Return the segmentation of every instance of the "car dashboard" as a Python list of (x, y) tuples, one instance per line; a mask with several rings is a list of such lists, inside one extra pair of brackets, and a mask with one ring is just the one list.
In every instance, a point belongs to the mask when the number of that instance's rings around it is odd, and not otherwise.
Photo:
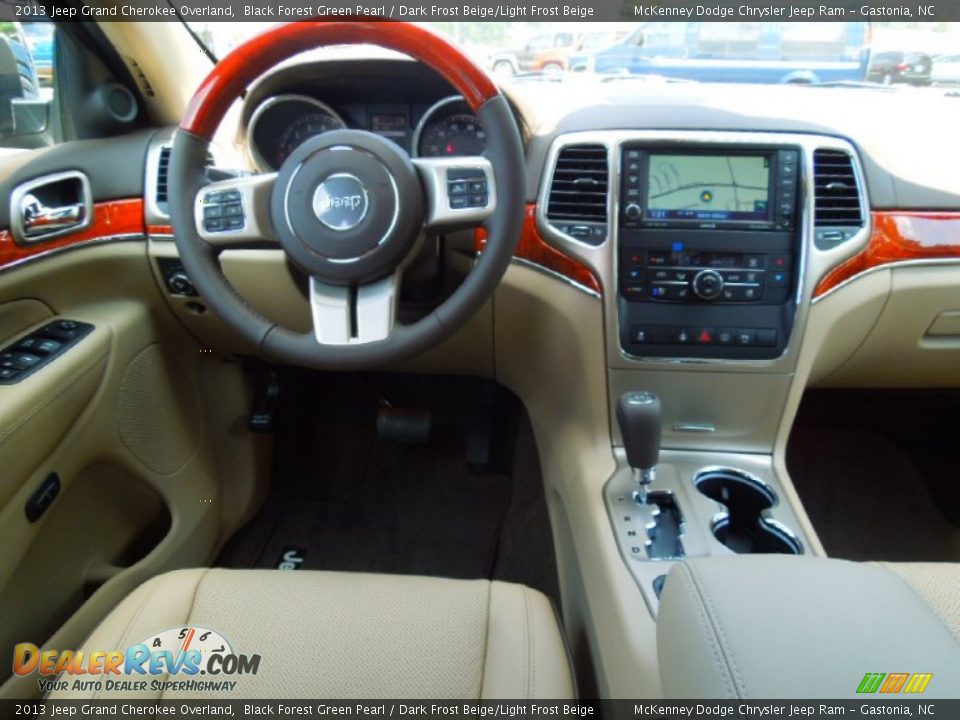
[[(652, 677), (644, 693), (655, 697), (656, 672), (647, 673), (662, 577), (677, 558), (731, 555), (723, 534), (736, 510), (725, 504), (732, 486), (759, 496), (764, 541), (778, 553), (824, 555), (785, 467), (786, 442), (806, 388), (956, 388), (960, 341), (957, 298), (960, 247), (960, 145), (954, 142), (958, 100), (933, 93), (909, 96), (914, 129), (902, 130), (904, 95), (892, 90), (733, 86), (569, 77), (503, 84), (525, 143), (524, 216), (513, 259), (490, 301), (443, 344), (390, 370), (493, 379), (517, 395), (529, 413), (534, 461), (540, 463), (565, 584), (583, 595), (583, 618), (605, 618), (592, 631), (611, 695), (626, 695)], [(174, 128), (164, 126), (96, 143), (65, 144), (46, 151), (35, 165), (13, 158), (5, 183), (7, 195), (52, 167), (68, 166), (91, 178), (93, 221), (89, 228), (42, 243), (0, 242), (0, 270), (23, 266), (21, 296), (38, 297), (34, 260), (50, 257), (49, 303), (94, 324), (97, 358), (128, 353), (108, 366), (123, 398), (150, 366), (164, 336), (145, 330), (163, 302), (178, 321), (169, 332), (188, 338), (182, 358), (207, 370), (207, 357), (238, 360), (267, 387), (263, 348), (240, 337), (211, 307), (183, 267), (170, 218), (167, 179)], [(345, 128), (369, 131), (388, 139), (416, 159), (483, 155), (485, 131), (448, 83), (414, 61), (390, 59), (302, 59), (272, 71), (251, 86), (227, 135), (243, 156), (243, 173), (274, 173), (308, 137)], [(217, 257), (225, 279), (266, 319), (300, 332), (311, 331), (308, 280), (274, 243), (224, 249)], [(655, 488), (684, 534), (664, 552), (646, 535), (653, 517), (633, 501), (636, 487), (616, 413), (619, 399), (642, 391), (662, 400), (662, 447)], [(484, 251), (484, 230), (457, 226), (434, 242), (422, 237), (421, 256), (405, 270), (413, 281), (398, 301), (412, 316), (452, 293)], [(206, 512), (214, 478), (241, 476), (255, 464), (238, 451), (230, 472), (179, 473), (151, 451), (157, 487), (171, 486)], [(149, 398), (177, 397), (178, 407), (193, 408), (187, 373), (172, 372)], [(223, 428), (251, 411), (244, 392), (224, 391)], [(214, 145), (211, 172), (239, 177)], [(183, 440), (169, 457), (206, 458)], [(78, 277), (116, 279), (92, 283), (91, 302), (79, 291)], [(189, 434), (170, 432), (169, 437), (215, 437), (200, 426)], [(118, 473), (117, 488), (132, 486)], [(250, 397), (257, 417), (261, 399)]]

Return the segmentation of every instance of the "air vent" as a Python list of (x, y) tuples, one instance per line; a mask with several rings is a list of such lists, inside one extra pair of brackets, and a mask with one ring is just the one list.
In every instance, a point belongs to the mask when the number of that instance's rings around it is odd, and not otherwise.
[(168, 177), (171, 148), (167, 146), (161, 149), (158, 161), (157, 173), (156, 196), (156, 203), (164, 210), (168, 209), (166, 205), (168, 199)]
[(569, 223), (577, 224), (581, 223), (602, 224), (607, 222), (608, 182), (609, 171), (606, 146), (597, 144), (567, 145), (559, 153), (553, 175), (548, 202), (547, 217), (551, 223), (560, 227)]
[[(158, 160), (157, 169), (156, 191), (155, 196), (157, 205), (162, 211), (167, 212), (168, 208), (168, 183), (169, 167), (171, 148), (170, 146), (165, 146), (161, 148)], [(215, 163), (214, 156), (208, 151), (206, 159), (206, 167), (212, 167)]]
[(132, 76), (143, 94), (147, 97), (155, 97), (154, 89), (137, 61), (130, 57), (124, 57), (124, 60), (128, 66)]
[(815, 212), (815, 225), (820, 226), (838, 227), (863, 226), (864, 220), (860, 200), (860, 194), (851, 156), (846, 151), (838, 150), (818, 149), (814, 154)]

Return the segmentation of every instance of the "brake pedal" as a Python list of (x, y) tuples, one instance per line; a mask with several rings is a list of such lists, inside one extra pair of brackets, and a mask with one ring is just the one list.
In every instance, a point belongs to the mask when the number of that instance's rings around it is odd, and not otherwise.
[(388, 407), (382, 407), (378, 410), (376, 425), (378, 436), (382, 439), (406, 445), (422, 444), (429, 440), (433, 427), (433, 417), (430, 411), (421, 409)]

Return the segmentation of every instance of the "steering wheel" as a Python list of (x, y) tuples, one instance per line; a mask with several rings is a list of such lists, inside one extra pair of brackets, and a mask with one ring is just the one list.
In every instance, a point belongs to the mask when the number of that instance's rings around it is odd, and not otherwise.
[[(276, 361), (322, 369), (361, 369), (398, 361), (422, 352), (451, 335), (477, 312), (505, 274), (521, 229), (525, 193), (523, 151), (518, 128), (505, 98), (486, 74), (442, 36), (418, 26), (396, 22), (334, 22), (306, 21), (277, 26), (238, 47), (218, 64), (193, 96), (175, 135), (169, 166), (169, 207), (176, 245), (184, 267), (202, 296), (222, 320)], [(303, 51), (341, 44), (371, 44), (408, 54), (439, 73), (464, 97), (484, 127), (488, 147), (482, 156), (413, 159), (393, 142), (370, 132), (343, 129), (311, 137), (289, 155), (278, 171), (210, 183), (204, 173), (209, 142), (230, 106), (256, 78), (277, 64)], [(226, 280), (217, 258), (223, 249), (277, 242), (291, 262), (309, 277), (309, 298), (313, 322), (312, 332), (298, 333), (265, 318), (247, 304)], [(466, 279), (437, 309), (411, 325), (395, 322), (401, 275), (424, 233), (485, 226), (487, 245)]]

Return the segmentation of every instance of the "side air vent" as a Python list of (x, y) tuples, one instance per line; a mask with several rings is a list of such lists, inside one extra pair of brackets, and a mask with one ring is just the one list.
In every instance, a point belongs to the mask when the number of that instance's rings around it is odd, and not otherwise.
[(565, 146), (558, 155), (551, 184), (546, 215), (551, 224), (560, 231), (591, 244), (601, 244), (606, 237), (609, 176), (607, 148), (599, 144), (580, 144)]
[[(166, 213), (168, 210), (168, 186), (169, 166), (171, 149), (170, 146), (163, 146), (160, 151), (157, 163), (157, 171), (155, 199), (158, 207)], [(216, 163), (212, 154), (208, 151), (206, 161), (206, 166), (211, 167)]]
[(863, 226), (863, 220), (859, 189), (851, 157), (846, 151), (821, 149), (814, 152), (815, 211), (815, 224), (834, 226)]
[(849, 239), (865, 224), (859, 189), (851, 155), (847, 151), (830, 149), (819, 149), (814, 152), (815, 234), (815, 245), (822, 250), (828, 250), (837, 246)]
[(169, 164), (171, 148), (165, 145), (160, 151), (157, 170), (156, 199), (158, 206), (165, 210), (167, 209), (168, 195), (168, 182)]

